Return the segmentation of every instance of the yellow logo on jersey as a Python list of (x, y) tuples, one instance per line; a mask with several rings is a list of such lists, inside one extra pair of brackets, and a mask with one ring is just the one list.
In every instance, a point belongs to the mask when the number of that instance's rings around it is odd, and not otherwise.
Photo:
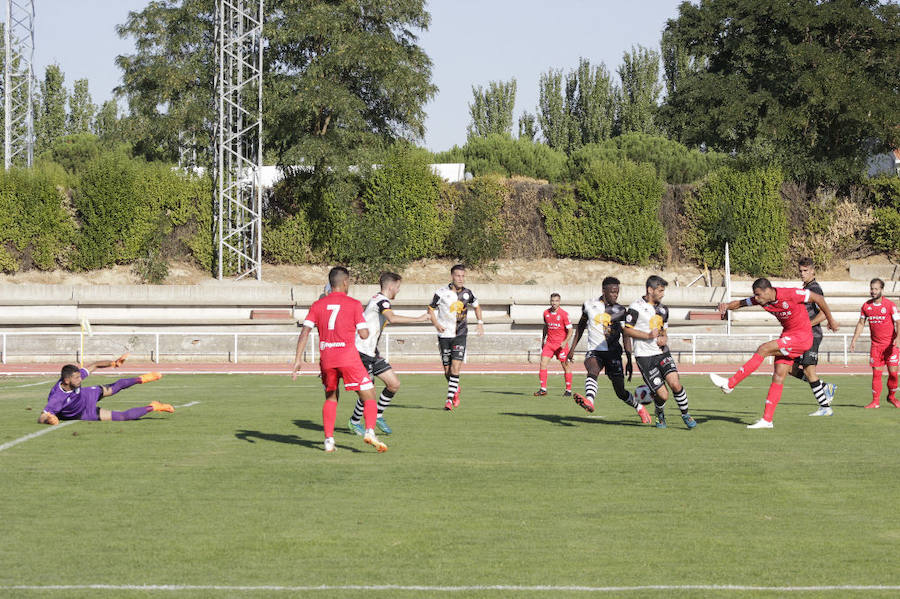
[(650, 330), (659, 329), (663, 328), (663, 319), (660, 315), (656, 314), (650, 318), (649, 322), (649, 326)]
[(605, 312), (601, 312), (594, 316), (593, 321), (596, 325), (602, 327), (605, 335), (608, 335), (609, 330), (611, 323), (611, 318), (609, 314)]
[(454, 314), (458, 314), (462, 312), (464, 308), (464, 303), (458, 300), (450, 304), (449, 311)]

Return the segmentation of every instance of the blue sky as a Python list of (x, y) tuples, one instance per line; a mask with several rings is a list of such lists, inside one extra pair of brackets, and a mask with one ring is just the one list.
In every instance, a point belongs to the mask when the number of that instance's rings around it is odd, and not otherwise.
[[(438, 151), (465, 142), (471, 86), (486, 85), (493, 80), (517, 79), (516, 121), (523, 111), (535, 112), (540, 74), (551, 68), (572, 69), (583, 56), (595, 64), (604, 62), (613, 74), (624, 52), (636, 44), (657, 48), (666, 19), (676, 16), (679, 0), (427, 0), (433, 21), (429, 30), (420, 34), (420, 43), (433, 61), (433, 81), (440, 90), (426, 108), (428, 115), (425, 146)], [(41, 79), (47, 64), (58, 63), (65, 74), (67, 88), (78, 78), (88, 78), (93, 99), (98, 105), (111, 97), (113, 88), (120, 83), (120, 72), (114, 62), (116, 55), (133, 53), (133, 41), (116, 36), (115, 26), (124, 22), (130, 10), (141, 10), (149, 0), (35, 0), (35, 71)]]

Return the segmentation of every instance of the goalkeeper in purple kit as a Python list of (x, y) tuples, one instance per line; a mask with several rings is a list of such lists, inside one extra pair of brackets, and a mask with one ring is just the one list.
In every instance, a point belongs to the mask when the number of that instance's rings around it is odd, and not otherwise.
[(127, 353), (116, 360), (95, 362), (86, 368), (81, 368), (71, 363), (62, 368), (60, 378), (50, 391), (47, 403), (38, 419), (39, 424), (57, 425), (61, 420), (72, 420), (115, 421), (136, 420), (153, 411), (174, 412), (174, 407), (152, 400), (149, 405), (141, 406), (120, 412), (98, 407), (98, 402), (102, 399), (134, 385), (158, 380), (162, 375), (157, 372), (148, 373), (139, 377), (119, 379), (111, 384), (87, 387), (82, 386), (82, 381), (90, 375), (90, 371), (97, 368), (120, 367), (127, 357)]

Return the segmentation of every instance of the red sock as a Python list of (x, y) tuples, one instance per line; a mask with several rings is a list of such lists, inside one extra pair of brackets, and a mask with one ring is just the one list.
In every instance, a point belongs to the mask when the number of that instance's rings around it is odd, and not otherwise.
[(337, 401), (333, 400), (326, 400), (323, 405), (323, 411), (322, 409), (324, 427), (325, 438), (333, 437), (336, 418), (337, 406)]
[(733, 389), (742, 381), (756, 370), (760, 366), (764, 359), (759, 353), (754, 353), (752, 357), (728, 380), (729, 387)]
[(539, 380), (541, 389), (546, 389), (547, 387), (548, 372), (547, 369), (539, 369)]
[(879, 369), (873, 369), (872, 387), (873, 397), (873, 401), (879, 401), (882, 388), (882, 371)]
[(570, 370), (569, 372), (565, 373), (565, 390), (567, 391), (571, 391), (573, 374)]
[(374, 429), (377, 417), (377, 403), (375, 399), (364, 400), (364, 421), (366, 429)]
[(763, 418), (768, 422), (772, 422), (775, 410), (782, 394), (783, 384), (771, 383), (767, 396)]
[(890, 372), (889, 370), (888, 377), (887, 385), (888, 393), (888, 399), (893, 401), (896, 397), (896, 393), (898, 386), (898, 372)]

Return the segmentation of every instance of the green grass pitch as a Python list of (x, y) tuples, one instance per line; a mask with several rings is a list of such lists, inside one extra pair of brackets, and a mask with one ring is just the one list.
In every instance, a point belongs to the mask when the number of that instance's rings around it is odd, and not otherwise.
[[(334, 590), (299, 593), (213, 590), (131, 591), (10, 589), (18, 585), (336, 585), (523, 586), (753, 585), (757, 586), (900, 585), (900, 468), (900, 409), (863, 410), (870, 397), (868, 376), (832, 378), (839, 386), (833, 418), (809, 418), (815, 406), (808, 385), (788, 381), (772, 430), (745, 430), (762, 412), (768, 377), (752, 376), (735, 393), (725, 397), (702, 376), (684, 376), (697, 429), (687, 431), (670, 401), (666, 431), (640, 425), (637, 415), (614, 397), (604, 377), (593, 416), (560, 396), (561, 376), (551, 377), (551, 396), (534, 399), (535, 376), (462, 374), (462, 405), (450, 414), (442, 410), (445, 381), (438, 375), (401, 375), (403, 386), (386, 416), (395, 434), (382, 437), (391, 449), (381, 456), (345, 429), (354, 399), (346, 392), (338, 410), (337, 454), (322, 452), (321, 387), (314, 377), (223, 375), (169, 376), (156, 383), (128, 389), (102, 402), (111, 409), (125, 409), (155, 399), (177, 405), (201, 402), (168, 415), (155, 413), (137, 422), (78, 422), (0, 451), (0, 597), (205, 597), (222, 596), (413, 597), (598, 596), (596, 592), (468, 590)], [(0, 379), (0, 445), (41, 429), (35, 422), (51, 384), (26, 386), (49, 377)], [(782, 591), (646, 590), (610, 593), (617, 597), (782, 597)], [(797, 592), (802, 597), (896, 596), (897, 590)]]

